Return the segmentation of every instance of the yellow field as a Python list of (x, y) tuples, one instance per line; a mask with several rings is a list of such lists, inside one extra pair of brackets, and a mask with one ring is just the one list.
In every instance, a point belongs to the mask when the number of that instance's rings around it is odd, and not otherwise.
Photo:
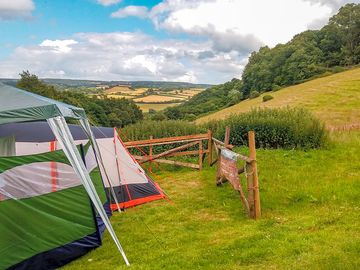
[(164, 109), (168, 107), (171, 107), (177, 105), (181, 104), (179, 103), (160, 104), (144, 103), (143, 103), (139, 103), (135, 104), (138, 105), (143, 112), (147, 112), (150, 110), (148, 109), (153, 109), (157, 111), (163, 110)]
[(130, 86), (116, 86), (105, 90), (104, 92), (107, 94), (111, 94), (119, 92), (124, 92), (133, 91), (128, 87)]
[(144, 102), (148, 103), (155, 102), (166, 102), (176, 100), (182, 101), (180, 100), (184, 99), (180, 97), (160, 96), (162, 95), (150, 95), (148, 96), (134, 99), (135, 102)]
[[(351, 70), (339, 73), (282, 89), (276, 92), (270, 92), (263, 94), (257, 98), (243, 101), (233, 106), (214, 113), (196, 120), (196, 123), (203, 123), (211, 120), (222, 119), (232, 114), (237, 114), (251, 110), (253, 108), (274, 108), (288, 106), (294, 107), (295, 106), (307, 108), (322, 120), (330, 128), (338, 128), (346, 126), (360, 125), (360, 68), (356, 68)], [(275, 98), (267, 102), (262, 102), (262, 97), (267, 94), (271, 95)]]
[(129, 99), (134, 98), (130, 95), (122, 95), (108, 94), (107, 97), (110, 98), (124, 98)]
[[(112, 98), (121, 98), (132, 99), (136, 102), (144, 102), (149, 104), (138, 103), (139, 107), (146, 113), (149, 109), (161, 110), (167, 107), (174, 106), (183, 102), (187, 101), (188, 99), (204, 90), (203, 88), (192, 88), (179, 90), (175, 89), (171, 91), (163, 91), (163, 93), (161, 89), (152, 88), (159, 94), (154, 94), (146, 96), (143, 96), (145, 92), (149, 89), (145, 87), (132, 89), (127, 85), (119, 85), (105, 90), (104, 93), (107, 97)], [(179, 102), (179, 103), (160, 104), (156, 104), (156, 102), (170, 102), (175, 100)]]
[(191, 97), (203, 91), (205, 89), (199, 88), (194, 88), (190, 89), (176, 90), (173, 90), (167, 93), (172, 94), (178, 94), (182, 96), (189, 96)]

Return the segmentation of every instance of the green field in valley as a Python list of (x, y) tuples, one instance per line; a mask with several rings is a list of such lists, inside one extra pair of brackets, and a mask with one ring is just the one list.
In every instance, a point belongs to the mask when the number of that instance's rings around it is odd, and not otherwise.
[[(164, 200), (142, 205), (128, 210), (124, 213), (115, 213), (111, 220), (131, 263), (131, 269), (331, 269), (360, 269), (360, 132), (353, 131), (331, 134), (331, 141), (324, 149), (312, 150), (258, 150), (258, 159), (262, 212), (262, 218), (258, 221), (249, 220), (245, 215), (237, 193), (228, 184), (221, 187), (215, 186), (215, 168), (206, 168), (200, 172), (187, 169), (175, 169), (170, 167), (155, 178), (172, 199), (172, 205)], [(108, 234), (106, 232), (103, 246), (65, 267), (64, 270), (87, 269), (127, 269)], [(241, 152), (246, 150), (236, 149)]]

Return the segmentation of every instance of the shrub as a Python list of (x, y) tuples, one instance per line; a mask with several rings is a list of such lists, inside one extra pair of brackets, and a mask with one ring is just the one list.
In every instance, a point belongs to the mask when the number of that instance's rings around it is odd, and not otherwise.
[[(155, 138), (159, 138), (177, 136), (195, 134), (202, 133), (206, 133), (207, 129), (204, 127), (200, 127), (192, 123), (186, 121), (178, 120), (173, 120), (155, 121), (150, 120), (146, 121), (142, 121), (132, 125), (127, 126), (119, 131), (119, 135), (124, 141), (128, 141), (148, 139), (152, 136)], [(179, 144), (175, 144), (171, 145), (161, 145), (153, 147), (153, 153), (155, 154), (169, 149), (181, 145)], [(138, 155), (141, 154), (136, 148), (132, 148), (130, 153)], [(147, 153), (148, 153), (148, 147), (140, 147)]]
[(266, 102), (273, 99), (274, 97), (270, 95), (264, 95), (263, 98), (263, 102)]
[(280, 86), (276, 84), (272, 85), (272, 91), (277, 91), (281, 89), (281, 86)]
[(249, 98), (252, 99), (253, 99), (260, 96), (260, 93), (257, 91), (251, 91)]
[(151, 115), (150, 119), (156, 121), (162, 121), (167, 119), (165, 114), (161, 111), (160, 112), (156, 112), (156, 113)]
[(233, 115), (224, 120), (215, 121), (205, 124), (203, 127), (212, 129), (215, 137), (224, 140), (225, 126), (230, 126), (231, 132), (230, 143), (236, 146), (247, 145), (247, 134), (249, 130), (254, 130), (256, 134), (256, 143), (257, 147), (268, 148), (317, 148), (322, 146), (326, 142), (327, 134), (324, 125), (307, 110), (296, 108), (285, 108), (281, 109), (255, 109), (250, 112), (238, 115)]
[(141, 121), (135, 124), (127, 126), (120, 130), (120, 134), (125, 135), (121, 138), (125, 141), (128, 140), (139, 140), (148, 139), (151, 135), (155, 138), (159, 138), (186, 135), (207, 132), (206, 128), (197, 126), (192, 123), (186, 121), (178, 120), (171, 120), (157, 121), (150, 120), (146, 121)]

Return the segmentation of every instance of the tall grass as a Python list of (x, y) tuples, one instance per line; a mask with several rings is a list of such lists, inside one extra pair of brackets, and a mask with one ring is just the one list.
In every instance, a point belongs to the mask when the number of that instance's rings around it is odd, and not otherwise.
[(236, 115), (232, 115), (225, 120), (213, 121), (202, 126), (205, 128), (209, 128), (213, 130), (214, 136), (220, 139), (224, 139), (225, 127), (230, 126), (231, 130), (230, 143), (237, 146), (243, 145), (247, 145), (247, 134), (249, 130), (254, 130), (256, 134), (256, 143), (257, 147), (268, 148), (316, 148), (320, 147), (326, 142), (327, 134), (323, 123), (314, 116), (307, 110), (299, 108), (288, 108), (278, 109), (254, 109), (247, 113)]

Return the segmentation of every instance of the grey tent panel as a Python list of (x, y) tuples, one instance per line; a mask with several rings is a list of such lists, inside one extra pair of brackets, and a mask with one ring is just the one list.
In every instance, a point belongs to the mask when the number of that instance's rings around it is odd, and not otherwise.
[(15, 136), (11, 136), (3, 137), (0, 136), (0, 157), (3, 156), (15, 156), (16, 150), (15, 145)]
[(60, 102), (35, 94), (7, 85), (0, 83), (0, 124), (15, 122), (19, 122), (43, 120), (58, 116), (62, 116), (66, 118), (73, 118), (78, 119), (86, 116), (83, 109)]
[[(11, 123), (0, 125), (0, 137), (15, 136), (17, 142), (37, 142), (37, 143), (54, 141), (55, 137), (49, 126), (47, 122), (26, 122), (22, 123)], [(99, 127), (92, 127), (92, 131), (96, 139), (105, 138), (113, 138), (114, 134), (113, 128)], [(84, 140), (88, 139), (88, 137), (83, 130), (81, 126), (77, 125), (72, 125), (68, 124), (69, 127), (74, 140)]]

